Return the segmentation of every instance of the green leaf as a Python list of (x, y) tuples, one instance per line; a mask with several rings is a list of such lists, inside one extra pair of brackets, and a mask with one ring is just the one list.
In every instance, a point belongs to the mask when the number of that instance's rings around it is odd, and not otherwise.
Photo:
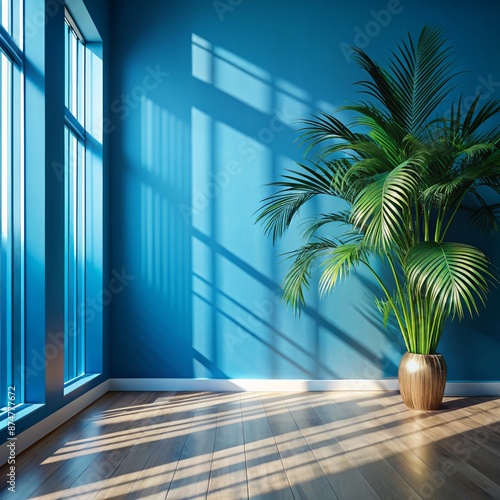
[(419, 177), (418, 170), (415, 166), (418, 160), (405, 162), (389, 172), (377, 175), (359, 194), (354, 202), (352, 209), (352, 218), (354, 226), (366, 228), (365, 233), (366, 244), (378, 252), (383, 252), (395, 245), (401, 248), (407, 247), (410, 242), (408, 214), (418, 186)]
[(317, 241), (308, 243), (304, 245), (299, 249), (288, 254), (288, 258), (293, 258), (294, 262), (284, 277), (282, 285), (283, 291), (282, 297), (285, 303), (291, 306), (295, 311), (299, 311), (305, 305), (304, 294), (304, 289), (308, 289), (311, 276), (311, 270), (313, 266), (318, 258), (333, 250), (338, 246), (336, 242), (325, 238), (321, 238)]
[(410, 286), (423, 296), (437, 308), (460, 318), (464, 316), (464, 306), (471, 315), (478, 312), (478, 301), (484, 304), (490, 284), (496, 280), (492, 272), (490, 262), (483, 252), (476, 248), (467, 244), (445, 242), (441, 243), (423, 242), (412, 247), (408, 253), (405, 272), (408, 278)]
[(383, 319), (383, 323), (385, 327), (387, 327), (390, 315), (393, 311), (393, 307), (391, 302), (388, 300), (382, 300), (376, 297), (373, 299), (375, 300), (375, 304), (377, 308), (382, 315)]
[(362, 238), (357, 241), (340, 245), (330, 251), (326, 259), (322, 264), (322, 271), (319, 286), (320, 295), (324, 295), (333, 289), (338, 282), (345, 278), (361, 263), (367, 260), (370, 252), (364, 247)]
[(300, 225), (301, 231), (305, 239), (309, 240), (314, 236), (317, 230), (326, 225), (337, 223), (347, 225), (352, 227), (350, 211), (346, 210), (337, 213), (321, 214), (316, 217), (312, 217), (304, 220)]

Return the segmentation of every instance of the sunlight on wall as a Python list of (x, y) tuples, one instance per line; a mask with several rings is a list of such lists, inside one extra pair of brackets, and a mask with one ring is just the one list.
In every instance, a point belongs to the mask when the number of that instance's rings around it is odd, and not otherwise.
[(275, 107), (284, 113), (282, 119), (285, 124), (290, 127), (297, 127), (296, 120), (308, 117), (311, 113), (311, 96), (301, 88), (281, 78), (277, 78), (275, 84), (276, 88)]
[(271, 96), (272, 90), (269, 84), (270, 80), (270, 74), (259, 67), (225, 49), (218, 47), (213, 47), (211, 43), (194, 33), (192, 39), (192, 76), (213, 85), (224, 93), (257, 110), (265, 113), (271, 111)]
[[(186, 171), (185, 164), (189, 161), (190, 133), (189, 128), (181, 119), (144, 97), (141, 102), (141, 160), (143, 171), (140, 196), (141, 200), (140, 208), (141, 220), (140, 233), (136, 235), (141, 243), (141, 274), (146, 284), (159, 292), (161, 296), (178, 302), (184, 294), (175, 291), (175, 277), (182, 272), (189, 258), (187, 250), (184, 246), (185, 237), (183, 233), (184, 226), (179, 207), (187, 194), (190, 186), (190, 173)], [(171, 259), (166, 258), (167, 248), (170, 253)]]
[[(193, 237), (192, 242), (193, 265), (192, 266), (192, 287), (193, 335), (192, 340), (193, 344), (193, 348), (197, 351), (205, 358), (213, 361), (215, 355), (214, 350), (214, 333), (212, 329), (215, 319), (214, 315), (213, 302), (215, 298), (215, 293), (213, 281), (212, 252), (208, 245)], [(195, 360), (195, 373), (201, 377), (209, 377), (213, 375), (209, 368), (203, 364), (200, 360)]]
[[(224, 48), (216, 46), (193, 32), (192, 37), (192, 74), (196, 79), (212, 85), (222, 92), (247, 105), (251, 108), (266, 114), (281, 113), (280, 120), (290, 127), (295, 126), (297, 119), (307, 117), (311, 112), (311, 97), (306, 91), (282, 78), (274, 78), (267, 71)], [(325, 111), (331, 111), (334, 107), (325, 101), (316, 101), (315, 108)]]
[(214, 70), (213, 83), (216, 88), (255, 109), (264, 113), (270, 113), (272, 105), (272, 89), (270, 85), (270, 75), (263, 70), (240, 57), (222, 48), (216, 47), (214, 50)]
[(195, 34), (192, 34), (192, 75), (196, 78), (207, 83), (212, 83), (213, 79), (213, 57), (212, 44)]
[[(207, 359), (215, 366), (223, 366), (233, 372), (251, 374), (255, 368), (253, 360), (257, 358), (261, 366), (266, 368), (270, 377), (293, 371), (305, 377), (314, 377), (319, 370), (333, 376), (326, 364), (318, 364), (317, 341), (315, 335), (309, 335), (298, 342), (294, 337), (293, 318), (280, 301), (280, 289), (274, 278), (278, 275), (275, 251), (265, 252), (262, 247), (262, 228), (254, 224), (256, 207), (269, 192), (265, 185), (275, 179), (277, 172), (294, 166), (294, 162), (283, 152), (289, 150), (288, 137), (298, 118), (311, 114), (311, 96), (304, 90), (282, 78), (273, 79), (268, 72), (226, 49), (214, 45), (200, 36), (192, 34), (192, 76), (261, 114), (255, 132), (250, 135), (241, 130), (240, 123), (226, 122), (197, 107), (191, 107), (192, 179), (191, 203), (188, 219), (193, 230), (192, 240), (193, 346), (203, 357), (194, 363), (197, 376), (214, 377), (213, 367), (207, 365)], [(314, 329), (314, 320), (303, 320), (311, 323), (311, 333)], [(244, 352), (253, 352), (250, 358)]]
[(188, 208), (189, 212), (186, 221), (191, 221), (192, 226), (206, 234), (211, 234), (212, 231), (210, 213), (208, 209), (211, 198), (215, 193), (216, 185), (211, 181), (210, 176), (213, 170), (213, 141), (212, 137), (213, 133), (213, 119), (207, 114), (196, 108), (192, 108), (191, 113), (192, 135), (191, 145), (192, 151), (192, 180), (191, 203)]

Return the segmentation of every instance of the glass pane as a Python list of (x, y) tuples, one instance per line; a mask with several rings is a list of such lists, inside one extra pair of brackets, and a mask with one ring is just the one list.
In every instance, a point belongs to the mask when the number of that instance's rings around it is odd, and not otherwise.
[(76, 259), (77, 263), (76, 270), (77, 270), (76, 291), (78, 306), (77, 313), (78, 335), (78, 341), (76, 347), (76, 368), (77, 376), (82, 375), (85, 371), (85, 300), (86, 296), (85, 279), (85, 267), (86, 257), (85, 253), (86, 239), (86, 210), (85, 201), (86, 197), (85, 188), (85, 147), (80, 141), (78, 145), (76, 185), (76, 227), (77, 249)]
[(11, 34), (14, 40), (21, 50), (23, 49), (23, 0), (12, 0), (12, 25)]
[(71, 166), (70, 163), (71, 154), (70, 147), (71, 146), (69, 130), (65, 127), (64, 131), (65, 149), (64, 172), (65, 209), (64, 211), (65, 235), (65, 278), (64, 282), (65, 286), (65, 314), (64, 322), (65, 328), (65, 340), (64, 344), (65, 350), (65, 382), (71, 378), (69, 374), (69, 357), (70, 349), (69, 342), (70, 320), (69, 282), (70, 272), (70, 255), (69, 251), (70, 247), (69, 228), (70, 224), (69, 211), (67, 206), (69, 195), (69, 187), (70, 183), (68, 177), (69, 170)]
[(85, 248), (85, 187), (84, 178), (85, 174), (84, 147), (67, 127), (65, 131), (66, 147), (65, 186), (65, 223), (66, 227), (65, 236), (66, 245), (65, 258), (65, 322), (66, 328), (65, 337), (65, 381), (68, 381), (85, 373)]
[(12, 1), (10, 0), (1, 0), (1, 25), (5, 28), (7, 32), (11, 33), (11, 16), (12, 4), (11, 6)]
[(12, 324), (12, 357), (13, 361), (10, 386), (16, 386), (16, 403), (24, 402), (24, 375), (22, 369), (24, 365), (25, 347), (25, 334), (24, 313), (25, 295), (24, 284), (25, 280), (24, 269), (24, 179), (23, 98), (22, 74), (18, 67), (14, 66), (12, 76), (13, 80), (12, 89), (12, 125), (13, 129), (12, 138), (12, 197), (13, 201), (12, 210), (12, 249), (13, 253), (12, 268), (13, 319)]
[(76, 286), (76, 236), (75, 232), (76, 228), (76, 208), (75, 204), (76, 198), (76, 177), (75, 173), (77, 169), (77, 138), (66, 128), (66, 151), (65, 184), (65, 215), (66, 225), (65, 238), (66, 242), (65, 261), (65, 285), (66, 289), (65, 312), (65, 380), (71, 380), (76, 376), (74, 351), (75, 341), (77, 325), (76, 316), (77, 307)]
[(0, 287), (0, 408), (6, 408), (9, 387), (15, 387), (15, 403), (18, 404), (24, 401), (24, 375), (22, 369), (24, 365), (24, 214), (23, 210), (24, 198), (24, 160), (22, 134), (23, 127), (22, 80), (20, 70), (1, 52), (0, 65), (1, 69), (0, 90), (0, 131), (1, 143), (0, 194), (1, 211), (0, 222), (1, 244)]
[(1, 215), (0, 219), (1, 241), (1, 254), (0, 319), (1, 327), (0, 350), (0, 407), (4, 408), (7, 404), (7, 390), (11, 380), (12, 366), (12, 295), (11, 291), (12, 275), (12, 174), (12, 73), (12, 64), (3, 53), (0, 53), (1, 61), (1, 72), (0, 95), (1, 102), (0, 115), (1, 149)]
[(85, 373), (85, 284), (85, 245), (86, 241), (85, 198), (85, 143), (81, 136), (81, 128), (85, 130), (85, 46), (77, 36), (67, 18), (65, 30), (65, 51), (66, 55), (65, 70), (65, 98), (66, 106), (71, 115), (65, 131), (66, 150), (65, 181), (65, 242), (66, 246), (65, 257), (65, 295), (66, 299), (65, 308), (66, 339), (65, 348), (65, 381), (67, 382)]
[(78, 42), (75, 34), (71, 31), (70, 46), (70, 64), (69, 68), (70, 76), (70, 96), (71, 94), (70, 109), (71, 113), (78, 119), (78, 70)]
[(66, 20), (65, 29), (65, 52), (66, 56), (65, 81), (65, 104), (68, 109), (81, 125), (84, 126), (85, 104), (85, 46), (77, 36)]
[(1, 24), (12, 37), (18, 46), (22, 49), (23, 29), (22, 17), (23, 5), (23, 0), (1, 0), (1, 6), (0, 10)]
[(66, 108), (70, 109), (70, 80), (69, 69), (70, 65), (69, 56), (70, 38), (71, 34), (69, 25), (65, 22), (65, 104)]
[(77, 80), (76, 84), (77, 88), (77, 114), (75, 115), (80, 124), (85, 128), (85, 83), (85, 46), (78, 40), (77, 47)]

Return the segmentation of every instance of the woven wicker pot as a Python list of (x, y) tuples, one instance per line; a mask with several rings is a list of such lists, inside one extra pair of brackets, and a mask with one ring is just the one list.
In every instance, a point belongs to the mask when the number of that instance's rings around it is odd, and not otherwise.
[(399, 386), (401, 395), (404, 402), (409, 408), (420, 410), (436, 410), (441, 406), (446, 382), (446, 364), (441, 354), (415, 354), (407, 352), (403, 356), (400, 363), (398, 373)]

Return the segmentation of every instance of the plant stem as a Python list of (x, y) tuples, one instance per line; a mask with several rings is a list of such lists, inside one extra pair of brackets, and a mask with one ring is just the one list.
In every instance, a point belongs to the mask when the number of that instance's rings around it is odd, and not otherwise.
[(452, 221), (453, 221), (456, 214), (461, 205), (462, 202), (465, 196), (465, 193), (463, 193), (459, 200), (457, 202), (454, 210), (448, 221), (448, 222), (439, 241), (439, 243), (443, 241), (448, 231)]
[(363, 264), (370, 270), (379, 284), (386, 296), (388, 301), (391, 306), (394, 313), (402, 334), (405, 345), (408, 351), (411, 351), (411, 347), (409, 341), (407, 333), (404, 327), (404, 322), (401, 317), (399, 312), (392, 298), (392, 297), (384, 283), (378, 274), (368, 262), (363, 260)]

